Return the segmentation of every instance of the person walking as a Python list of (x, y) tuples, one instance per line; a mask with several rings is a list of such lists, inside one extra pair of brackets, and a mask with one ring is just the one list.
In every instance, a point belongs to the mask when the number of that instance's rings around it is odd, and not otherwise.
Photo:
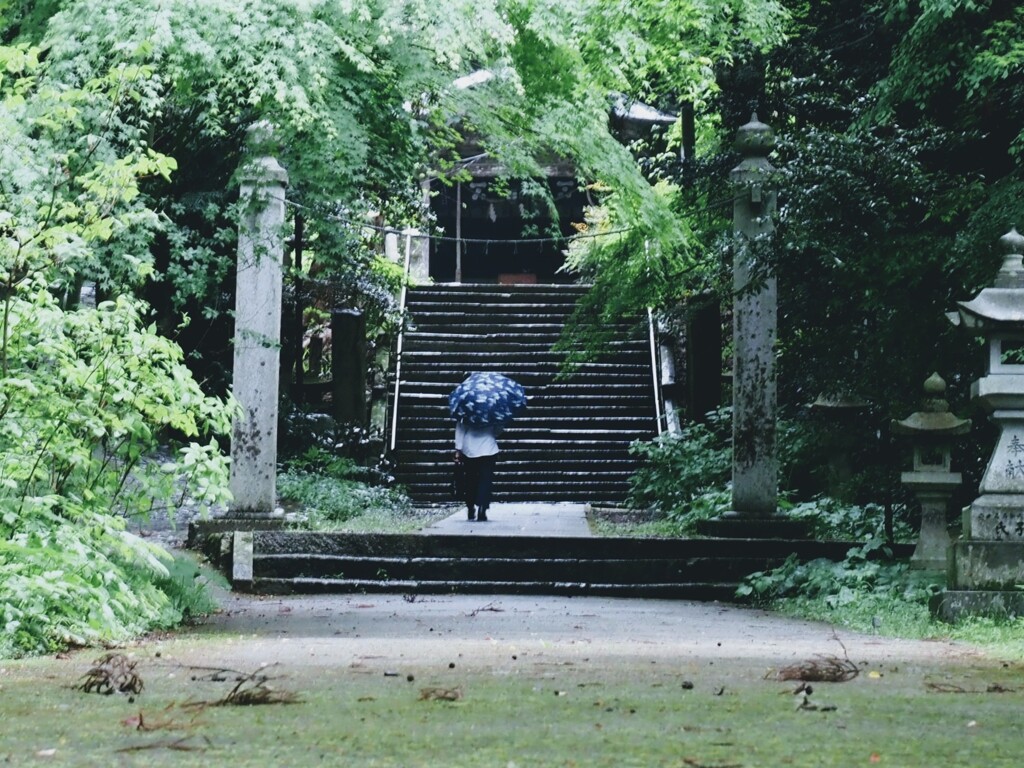
[(464, 491), (464, 499), (467, 505), (467, 520), (484, 522), (488, 521), (487, 512), (490, 504), (495, 463), (500, 450), (497, 442), (498, 428), (490, 424), (477, 425), (457, 422), (455, 428), (455, 462), (463, 465), (465, 474)]
[(499, 452), (497, 436), (527, 404), (527, 397), (522, 386), (506, 376), (495, 372), (475, 372), (466, 376), (448, 396), (449, 414), (455, 422), (455, 460), (464, 471), (463, 497), (467, 505), (468, 520), (487, 521), (496, 459)]

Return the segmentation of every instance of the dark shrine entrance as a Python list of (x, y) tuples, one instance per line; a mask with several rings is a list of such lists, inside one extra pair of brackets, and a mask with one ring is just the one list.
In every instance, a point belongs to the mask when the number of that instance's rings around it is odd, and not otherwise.
[(556, 222), (545, 201), (519, 182), (506, 183), (485, 177), (447, 186), (436, 182), (432, 183), (431, 211), (444, 234), (442, 239), (432, 239), (430, 245), (430, 277), (437, 282), (511, 283), (570, 283), (573, 277), (559, 271), (564, 262), (565, 240), (552, 239), (577, 233), (572, 224), (582, 222), (584, 207), (589, 204), (587, 196), (576, 179), (570, 176), (553, 176), (539, 183), (547, 184), (558, 213)]

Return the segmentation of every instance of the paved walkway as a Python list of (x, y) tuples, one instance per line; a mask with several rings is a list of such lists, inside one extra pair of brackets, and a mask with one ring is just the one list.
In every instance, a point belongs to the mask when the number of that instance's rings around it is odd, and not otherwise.
[(586, 505), (569, 503), (540, 504), (534, 503), (495, 503), (488, 512), (488, 522), (467, 521), (465, 508), (421, 530), (422, 534), (514, 536), (574, 537), (592, 537), (586, 518)]

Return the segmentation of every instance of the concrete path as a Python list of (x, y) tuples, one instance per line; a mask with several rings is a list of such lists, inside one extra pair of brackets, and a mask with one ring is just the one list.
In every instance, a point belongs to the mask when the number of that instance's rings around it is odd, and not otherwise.
[(592, 536), (586, 517), (586, 505), (567, 503), (544, 504), (528, 503), (501, 503), (492, 505), (486, 522), (467, 521), (465, 508), (419, 531), (426, 535), (479, 535), (502, 536), (583, 537)]
[[(272, 598), (229, 592), (221, 595), (222, 611), (193, 628), (177, 633), (166, 642), (165, 652), (189, 663), (224, 665), (239, 669), (255, 663), (342, 668), (358, 664), (383, 669), (401, 669), (410, 665), (438, 665), (458, 658), (459, 666), (506, 671), (518, 653), (554, 666), (584, 661), (613, 668), (658, 664), (712, 666), (711, 672), (741, 671), (760, 680), (766, 669), (821, 656), (848, 656), (858, 664), (960, 664), (985, 658), (972, 647), (949, 641), (906, 640), (863, 634), (744, 607), (686, 601), (585, 597), (494, 595), (295, 595)], [(214, 643), (193, 643), (206, 638)]]

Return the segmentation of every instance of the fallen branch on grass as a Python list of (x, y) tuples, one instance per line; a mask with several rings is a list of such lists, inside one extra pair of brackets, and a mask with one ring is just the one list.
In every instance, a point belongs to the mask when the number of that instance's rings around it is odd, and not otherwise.
[(828, 682), (845, 682), (853, 679), (859, 675), (859, 668), (848, 659), (841, 659), (835, 656), (819, 656), (814, 659), (802, 662), (781, 668), (776, 674), (776, 679), (780, 681)]
[[(122, 721), (123, 725), (139, 731), (176, 730), (187, 730), (195, 728), (200, 724), (197, 722), (199, 713), (194, 713), (187, 723), (176, 720), (172, 717), (166, 717), (162, 719), (146, 719), (141, 709), (137, 716), (130, 717)], [(171, 703), (162, 711), (165, 715), (172, 713), (177, 704)]]
[(210, 671), (207, 675), (193, 679), (203, 679), (216, 682), (222, 682), (233, 679), (237, 682), (223, 698), (213, 701), (189, 702), (181, 706), (197, 708), (224, 706), (248, 706), (274, 704), (291, 704), (300, 702), (299, 695), (291, 691), (275, 689), (268, 684), (273, 678), (266, 674), (263, 668), (249, 673), (223, 668), (198, 668)]
[(77, 688), (88, 693), (97, 693), (105, 695), (110, 695), (114, 693), (137, 694), (143, 690), (144, 684), (141, 678), (135, 671), (137, 661), (132, 660), (122, 653), (108, 653), (97, 659), (93, 666), (83, 675), (84, 680)]
[(163, 740), (141, 745), (136, 745), (121, 748), (115, 751), (123, 753), (160, 749), (168, 749), (176, 751), (185, 751), (189, 752), (204, 751), (212, 745), (209, 739), (205, 736), (201, 737), (206, 745), (198, 745), (187, 743), (191, 740), (197, 738), (193, 736), (189, 736), (174, 740)]
[[(825, 656), (820, 654), (814, 659), (785, 667), (776, 672), (776, 679), (780, 681), (825, 682), (845, 682), (853, 679), (859, 675), (859, 668), (849, 658), (847, 648), (834, 629), (832, 639), (838, 642), (844, 653), (843, 659), (833, 655)], [(800, 687), (794, 693), (801, 692)]]
[(420, 693), (419, 700), (457, 701), (462, 699), (463, 695), (461, 687), (451, 688), (452, 689), (430, 687), (421, 689)]
[(997, 683), (991, 684), (983, 691), (965, 688), (955, 684), (927, 681), (924, 686), (930, 691), (940, 693), (952, 693), (956, 694), (979, 693), (1012, 693), (1015, 689), (1007, 688)]

